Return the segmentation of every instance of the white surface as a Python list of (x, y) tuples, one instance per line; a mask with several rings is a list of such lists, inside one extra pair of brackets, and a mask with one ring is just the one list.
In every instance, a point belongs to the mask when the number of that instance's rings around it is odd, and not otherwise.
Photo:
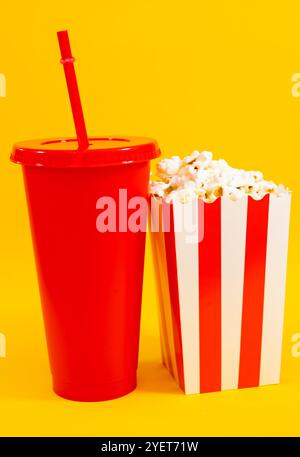
[[(190, 241), (198, 235), (198, 223), (195, 224), (193, 233), (182, 228), (182, 204), (178, 202), (174, 202), (174, 216), (175, 238), (177, 265), (178, 287), (179, 291), (180, 311), (184, 373), (185, 387), (186, 394), (199, 393), (200, 389), (200, 370), (199, 347), (199, 293), (198, 260), (198, 244)], [(194, 205), (193, 212), (195, 215), (195, 221), (198, 221), (198, 214), (197, 199), (190, 204)]]
[(268, 233), (266, 263), (264, 305), (263, 324), (260, 376), (260, 385), (272, 384), (280, 382), (281, 353), (285, 295), (286, 269), (288, 247), (289, 225), (291, 195), (280, 197), (270, 195)]
[(240, 347), (243, 296), (244, 278), (245, 249), (247, 218), (247, 209), (248, 197), (243, 197), (241, 200), (233, 202), (224, 198), (221, 201), (221, 280), (222, 290), (222, 390), (238, 388)]

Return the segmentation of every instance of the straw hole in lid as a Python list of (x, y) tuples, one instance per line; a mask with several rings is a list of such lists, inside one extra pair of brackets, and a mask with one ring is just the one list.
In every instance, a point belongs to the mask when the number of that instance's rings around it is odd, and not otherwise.
[[(41, 145), (45, 145), (63, 143), (78, 143), (77, 139), (58, 139), (54, 140), (50, 140), (42, 142)], [(89, 141), (113, 141), (126, 142), (130, 142), (130, 140), (126, 138), (103, 137), (101, 137), (97, 138), (93, 137), (94, 138), (90, 138)], [(92, 146), (93, 144), (94, 143), (89, 143), (89, 146)]]

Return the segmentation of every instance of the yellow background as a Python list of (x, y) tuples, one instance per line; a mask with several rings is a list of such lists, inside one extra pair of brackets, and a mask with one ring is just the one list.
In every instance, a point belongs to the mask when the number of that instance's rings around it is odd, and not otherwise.
[[(1, 204), (0, 249), (0, 331), (7, 336), (7, 359), (0, 359), (0, 435), (299, 435), (300, 381), (300, 360), (291, 356), (291, 335), (300, 331), (299, 300), (299, 228), (300, 98), (291, 97), (291, 75), (300, 71), (300, 4), (298, 0), (281, 2), (265, 1), (144, 0), (26, 1), (0, 2), (0, 71), (7, 77), (7, 98), (0, 98), (0, 200)], [(55, 32), (65, 28), (69, 30), (89, 133), (94, 135), (121, 134), (153, 136), (158, 139), (164, 155), (186, 154), (197, 148), (209, 150), (238, 167), (262, 170), (268, 178), (287, 184), (294, 191), (288, 272), (282, 384), (278, 386), (184, 397), (160, 362), (156, 301), (151, 253), (147, 245), (138, 390), (126, 397), (107, 403), (83, 404), (64, 401), (52, 393), (32, 250), (20, 168), (9, 163), (10, 146), (17, 140), (73, 134), (72, 121)]]

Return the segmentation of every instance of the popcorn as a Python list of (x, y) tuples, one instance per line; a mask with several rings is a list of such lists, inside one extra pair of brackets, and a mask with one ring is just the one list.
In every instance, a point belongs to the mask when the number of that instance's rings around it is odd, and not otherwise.
[(239, 200), (241, 198), (245, 195), (245, 192), (242, 190), (235, 187), (226, 186), (223, 191), (223, 196), (230, 199), (230, 200), (235, 201)]
[(197, 159), (200, 154), (198, 151), (193, 151), (191, 155), (190, 156), (186, 156), (183, 160), (183, 163), (186, 164), (192, 163), (196, 159)]
[(160, 161), (157, 165), (157, 175), (161, 178), (167, 181), (169, 177), (172, 176), (176, 175), (178, 171), (180, 166), (180, 162), (172, 158), (170, 159), (164, 159)]
[(151, 190), (152, 194), (158, 197), (164, 197), (166, 189), (168, 189), (169, 185), (166, 183), (159, 181), (153, 181), (153, 183), (151, 187)]
[(279, 197), (284, 195), (290, 191), (283, 184), (277, 185), (272, 181), (268, 181), (264, 179), (263, 174), (259, 171), (248, 171), (231, 167), (224, 159), (214, 160), (211, 152), (207, 151), (194, 151), (189, 155), (182, 159), (178, 156), (175, 156), (161, 160), (157, 165), (157, 176), (161, 179), (158, 181), (150, 181), (150, 190), (151, 194), (157, 197), (165, 198), (167, 202), (178, 201), (186, 203), (197, 197), (208, 203), (211, 203), (220, 197), (228, 198), (233, 201), (237, 201), (247, 194), (256, 200), (261, 200), (267, 193), (272, 193)]
[(276, 195), (281, 196), (285, 195), (287, 191), (287, 190), (283, 184), (279, 184), (277, 187)]
[(182, 189), (177, 192), (177, 200), (181, 202), (182, 203), (187, 203), (191, 201), (194, 197), (194, 191), (193, 189), (185, 188), (186, 189)]

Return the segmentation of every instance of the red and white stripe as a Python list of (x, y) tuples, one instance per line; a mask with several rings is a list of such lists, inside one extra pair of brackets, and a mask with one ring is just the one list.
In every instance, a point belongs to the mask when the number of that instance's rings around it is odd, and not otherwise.
[[(246, 197), (234, 203), (221, 197), (209, 205), (199, 200), (192, 203), (196, 219), (193, 233), (187, 232), (182, 221), (182, 206), (179, 202), (171, 205), (160, 201), (152, 201), (157, 210), (152, 211), (152, 220), (159, 218), (158, 232), (152, 232), (152, 239), (160, 307), (160, 325), (163, 362), (185, 393), (208, 392), (278, 383), (280, 378), (281, 354), (290, 207), (291, 198), (288, 194), (282, 198), (267, 194), (260, 202)], [(196, 236), (196, 244), (190, 241), (190, 236)], [(169, 223), (167, 218), (168, 210), (170, 215)]]

